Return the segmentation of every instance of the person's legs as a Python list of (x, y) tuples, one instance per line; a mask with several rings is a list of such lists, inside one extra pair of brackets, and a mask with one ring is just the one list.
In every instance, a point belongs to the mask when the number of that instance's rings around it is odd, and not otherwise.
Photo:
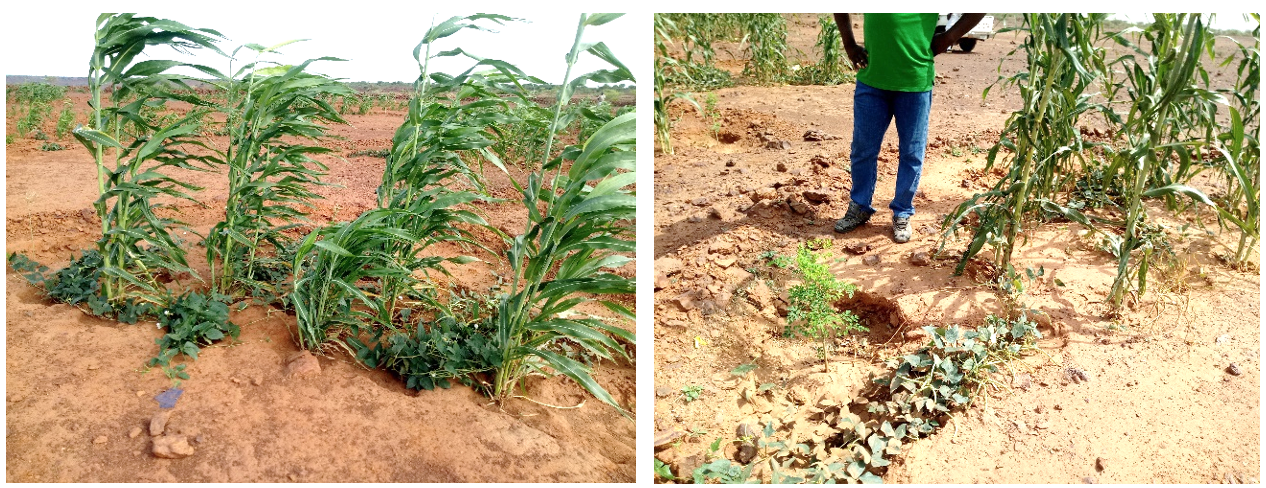
[(900, 157), (894, 199), (889, 206), (895, 217), (911, 217), (915, 212), (913, 201), (921, 176), (921, 172), (926, 148), (931, 97), (931, 91), (925, 92), (899, 93), (894, 96), (893, 107), (899, 138), (899, 147)]
[(836, 222), (834, 228), (836, 232), (848, 232), (866, 223), (876, 210), (871, 206), (877, 179), (877, 157), (882, 144), (883, 136), (892, 118), (889, 92), (868, 86), (858, 81), (855, 88), (854, 105), (854, 128), (850, 154), (852, 186), (850, 192), (850, 203), (845, 216)]

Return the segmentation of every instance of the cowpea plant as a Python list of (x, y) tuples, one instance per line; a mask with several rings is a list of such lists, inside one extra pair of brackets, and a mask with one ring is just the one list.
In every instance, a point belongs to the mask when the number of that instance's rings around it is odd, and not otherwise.
[(293, 244), (283, 231), (296, 227), (318, 196), (311, 189), (318, 184), (326, 167), (311, 157), (333, 151), (314, 144), (326, 137), (327, 123), (347, 123), (325, 98), (353, 93), (346, 86), (325, 76), (306, 72), (314, 61), (336, 61), (340, 59), (325, 57), (290, 66), (259, 59), (297, 41), (290, 41), (269, 47), (251, 43), (232, 51), (235, 57), (243, 47), (256, 54), (255, 58), (228, 77), (220, 75), (216, 81), (227, 98), (225, 106), (230, 142), (226, 150), (217, 153), (214, 161), (227, 167), (229, 187), (224, 220), (213, 227), (206, 240), (213, 287), (218, 293), (227, 294), (247, 290), (276, 297), (285, 294), (278, 287), (285, 282), (291, 260), (282, 255)]
[[(522, 183), (511, 180), (521, 196), (529, 218), (524, 232), (507, 240), (507, 257), (513, 277), (507, 293), (499, 299), (494, 321), (502, 353), (493, 384), (494, 397), (502, 401), (530, 374), (551, 369), (572, 379), (600, 400), (628, 414), (605, 389), (593, 379), (584, 363), (548, 350), (544, 346), (556, 340), (569, 339), (607, 361), (627, 354), (616, 338), (633, 343), (635, 335), (595, 317), (578, 318), (572, 309), (601, 295), (635, 293), (635, 281), (606, 271), (633, 261), (617, 253), (634, 252), (634, 242), (627, 238), (637, 209), (631, 187), (635, 180), (635, 111), (613, 118), (581, 145), (565, 148), (560, 156), (546, 162)], [(582, 43), (585, 27), (603, 25), (623, 14), (581, 14), (573, 45), (567, 56), (567, 70), (558, 97), (555, 120), (575, 89), (588, 81), (611, 83), (634, 80), (630, 71), (601, 43)], [(571, 69), (580, 55), (586, 52), (610, 63), (615, 69), (596, 71), (571, 79)], [(599, 300), (609, 311), (633, 321), (634, 313), (616, 302)]]
[(222, 36), (214, 30), (191, 28), (174, 21), (123, 14), (103, 14), (97, 18), (96, 44), (89, 63), (90, 125), (77, 127), (72, 134), (93, 156), (96, 165), (99, 198), (93, 205), (102, 223), (103, 237), (96, 243), (102, 257), (103, 292), (106, 299), (114, 302), (130, 295), (158, 304), (162, 293), (154, 275), (161, 273), (191, 272), (183, 251), (169, 231), (180, 222), (157, 216), (155, 198), (161, 195), (192, 200), (186, 192), (198, 187), (163, 174), (173, 168), (197, 170), (206, 168), (212, 161), (204, 152), (189, 153), (184, 148), (207, 148), (196, 136), (199, 129), (197, 109), (167, 124), (155, 125), (142, 114), (142, 108), (159, 106), (176, 99), (200, 108), (209, 105), (190, 90), (185, 77), (168, 71), (186, 65), (206, 72), (207, 67), (160, 59), (137, 60), (148, 46), (167, 46), (182, 52), (203, 47), (223, 54), (214, 44)]

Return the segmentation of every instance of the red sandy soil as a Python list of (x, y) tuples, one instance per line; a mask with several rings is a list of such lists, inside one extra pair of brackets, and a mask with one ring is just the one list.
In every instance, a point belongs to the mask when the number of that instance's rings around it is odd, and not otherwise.
[[(936, 249), (942, 219), (962, 201), (994, 184), (1002, 173), (985, 171), (985, 152), (997, 139), (1009, 112), (1019, 107), (1018, 90), (996, 88), (982, 101), (981, 91), (1000, 76), (1017, 72), (1023, 60), (1000, 61), (1018, 40), (1010, 34), (978, 44), (974, 52), (939, 55), (927, 153), (910, 243), (896, 244), (891, 237), (890, 210), (897, 156), (895, 127), (886, 136), (874, 206), (880, 210), (868, 226), (842, 236), (831, 229), (847, 208), (853, 86), (739, 86), (715, 91), (723, 121), (717, 137), (693, 106), (674, 103), (673, 155), (655, 154), (655, 192), (655, 426), (657, 434), (685, 433), (655, 453), (687, 479), (715, 438), (733, 439), (740, 423), (759, 424), (827, 393), (856, 399), (869, 374), (883, 371), (882, 360), (908, 353), (923, 343), (922, 326), (957, 324), (972, 327), (1005, 310), (990, 280), (990, 253), (982, 253), (963, 276), (952, 276), (961, 240), (947, 244), (948, 256), (915, 265), (912, 255)], [(1175, 214), (1155, 204), (1149, 211), (1155, 221), (1168, 225), (1178, 263), (1154, 272), (1146, 293), (1116, 319), (1108, 318), (1107, 295), (1116, 271), (1116, 261), (1082, 236), (1078, 224), (1054, 223), (1029, 227), (1013, 259), (1016, 269), (1044, 267), (1045, 275), (1026, 292), (1027, 307), (1043, 312), (1041, 352), (1011, 366), (996, 378), (1001, 384), (928, 438), (907, 444), (883, 478), (890, 483), (1176, 483), (1257, 482), (1260, 478), (1260, 274), (1233, 269), (1217, 256), (1235, 244), (1239, 234), (1219, 232), (1211, 211)], [(785, 285), (790, 275), (771, 269), (759, 255), (766, 250), (793, 256), (797, 245), (815, 237), (831, 241), (831, 271), (861, 289), (858, 297), (839, 306), (860, 312), (871, 333), (851, 337), (825, 375), (813, 341), (781, 338), (786, 303), (764, 281)], [(812, 58), (817, 26), (815, 15), (789, 16), (789, 43)], [(743, 52), (722, 42), (719, 64), (738, 74)], [(754, 403), (743, 399), (743, 391), (768, 382), (777, 386)], [(1071, 383), (1065, 373), (1070, 366), (1086, 371), (1092, 380)], [(801, 136), (814, 129), (840, 138), (810, 143)], [(744, 378), (729, 374), (738, 365), (755, 363), (759, 368)], [(700, 399), (687, 402), (683, 388), (702, 386)], [(789, 140), (790, 149), (768, 149), (766, 140)], [(820, 204), (803, 197), (813, 189), (830, 198)], [(1203, 179), (1195, 185), (1216, 192), (1218, 184)], [(722, 453), (735, 460), (737, 444), (729, 443)], [(796, 200), (802, 213), (776, 201)], [(1218, 53), (1230, 53), (1230, 46), (1219, 40)], [(869, 246), (864, 256), (844, 251)], [(1228, 80), (1233, 73), (1217, 72), (1214, 79)], [(1226, 372), (1234, 362), (1243, 375)], [(813, 425), (795, 430), (807, 436)], [(767, 469), (754, 472), (768, 481)]]
[[(148, 431), (130, 437), (133, 429), (145, 429), (159, 408), (153, 397), (171, 386), (160, 369), (146, 371), (143, 364), (158, 352), (154, 340), (163, 333), (152, 324), (127, 325), (94, 317), (65, 304), (54, 305), (10, 269), (6, 279), (6, 480), (12, 482), (269, 482), (292, 481), (317, 482), (630, 482), (634, 480), (635, 424), (562, 377), (530, 379), (524, 396), (538, 403), (515, 398), (500, 407), (469, 388), (414, 392), (385, 372), (367, 370), (345, 354), (319, 358), (320, 374), (288, 378), (286, 362), (297, 353), (294, 317), (271, 308), (252, 306), (230, 317), (243, 328), (239, 341), (205, 348), (196, 361), (185, 360), (190, 377), (167, 430), (201, 437), (191, 457), (173, 460), (153, 457)], [(68, 150), (40, 152), (40, 141), (20, 137), (6, 148), (6, 252), (22, 252), (56, 270), (100, 237), (100, 224), (90, 206), (96, 197), (93, 158), (69, 137), (59, 142)], [(316, 223), (350, 219), (372, 206), (385, 161), (379, 157), (349, 157), (353, 151), (386, 148), (404, 113), (375, 110), (367, 115), (347, 115), (351, 125), (336, 127), (335, 155), (321, 159), (330, 166), (322, 199), (310, 218)], [(222, 217), (227, 185), (221, 173), (181, 173), (205, 189), (195, 194), (198, 203), (178, 202), (179, 216), (202, 234)], [(635, 365), (602, 363), (595, 376), (622, 405), (635, 406)], [(496, 282), (490, 271), (509, 267), (492, 261), (451, 268), (459, 285), (482, 291)], [(521, 229), (525, 220), (515, 197), (510, 203), (480, 207), (491, 223), (508, 229)], [(514, 191), (505, 175), (489, 166), (489, 186), (498, 197), (510, 197)], [(206, 277), (205, 250), (190, 244), (190, 263)], [(72, 93), (76, 106), (84, 111), (86, 94)], [(622, 300), (632, 309), (632, 296)]]

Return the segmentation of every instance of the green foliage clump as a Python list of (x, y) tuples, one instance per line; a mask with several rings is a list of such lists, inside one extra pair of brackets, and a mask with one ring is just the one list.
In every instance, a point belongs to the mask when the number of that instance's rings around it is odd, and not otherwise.
[(64, 150), (65, 147), (55, 142), (47, 142), (40, 145), (40, 150), (48, 152), (51, 151), (57, 151)]
[(387, 370), (404, 380), (407, 388), (431, 390), (437, 387), (448, 388), (451, 380), (455, 379), (468, 386), (473, 386), (487, 394), (491, 394), (490, 383), (483, 381), (475, 382), (476, 374), (491, 371), (501, 363), (501, 349), (491, 325), (487, 322), (474, 324), (460, 323), (451, 316), (443, 316), (428, 325), (419, 323), (412, 335), (401, 332), (394, 332), (383, 342), (381, 328), (370, 342), (372, 346), (358, 344), (356, 358), (369, 367)]
[(155, 340), (160, 349), (159, 355), (148, 362), (148, 366), (167, 366), (176, 355), (182, 354), (196, 360), (201, 347), (226, 337), (238, 338), (241, 328), (229, 320), (228, 297), (214, 293), (207, 295), (195, 292), (188, 292), (170, 300), (157, 314), (159, 328), (167, 328), (167, 334)]

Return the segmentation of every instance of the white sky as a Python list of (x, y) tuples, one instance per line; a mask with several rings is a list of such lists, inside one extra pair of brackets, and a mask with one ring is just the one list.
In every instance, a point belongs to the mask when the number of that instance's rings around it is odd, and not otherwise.
[[(1217, 29), (1229, 29), (1250, 31), (1258, 25), (1251, 17), (1247, 18), (1245, 13), (1215, 13), (1211, 27)], [(1114, 14), (1114, 17), (1131, 22), (1146, 22), (1151, 20), (1151, 15), (1146, 13), (1122, 13), (1118, 14)]]
[[(342, 58), (348, 61), (314, 63), (312, 71), (351, 81), (413, 81), (419, 73), (411, 52), (434, 20), (439, 23), (455, 15), (464, 16), (482, 12), (502, 14), (527, 20), (499, 26), (484, 20), (480, 24), (495, 27), (496, 33), (466, 29), (435, 43), (432, 53), (459, 47), (475, 55), (504, 60), (549, 83), (560, 83), (566, 68), (564, 58), (574, 39), (580, 11), (561, 13), (538, 8), (525, 13), (486, 8), (464, 12), (410, 12), (425, 3), (400, 3), (374, 6), (356, 3), (339, 3), (339, 8), (321, 7), (305, 8), (272, 6), (249, 10), (203, 1), (202, 10), (190, 11), (191, 2), (178, 8), (156, 5), (154, 10), (140, 9), (139, 15), (171, 19), (193, 27), (214, 29), (230, 39), (219, 46), (228, 54), (239, 45), (254, 43), (269, 46), (293, 39), (311, 39), (282, 48), (276, 60), (292, 64), (324, 55)], [(47, 6), (30, 11), (32, 2), (21, 3), (26, 12), (5, 16), (3, 23), (4, 75), (87, 76), (97, 13), (85, 8), (68, 8), (57, 2), (39, 2)], [(601, 26), (586, 27), (583, 42), (605, 42), (616, 56), (636, 74), (649, 72), (638, 65), (651, 42), (649, 14), (630, 14)], [(461, 56), (433, 61), (431, 70), (455, 74), (466, 69), (474, 62)], [(573, 76), (610, 66), (586, 53), (572, 72)], [(229, 60), (211, 52), (199, 54), (196, 61), (227, 72)], [(149, 47), (155, 58), (193, 61), (168, 48)]]

